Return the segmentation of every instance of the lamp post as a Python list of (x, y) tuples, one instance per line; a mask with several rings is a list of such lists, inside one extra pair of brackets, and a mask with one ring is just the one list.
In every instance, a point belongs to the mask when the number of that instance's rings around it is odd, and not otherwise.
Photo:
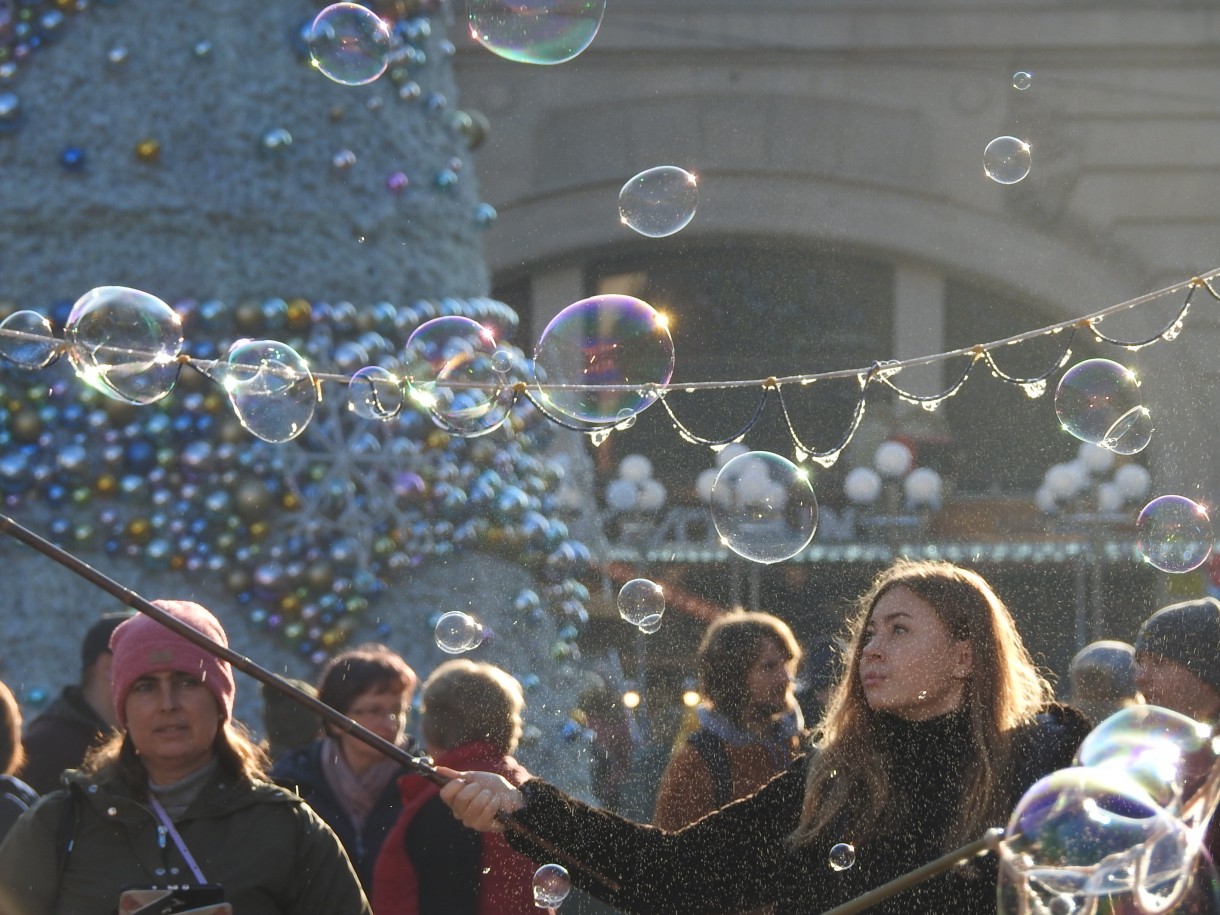
[(1105, 635), (1105, 610), (1102, 594), (1104, 575), (1104, 533), (1131, 525), (1130, 508), (1146, 499), (1150, 486), (1150, 474), (1141, 464), (1130, 462), (1118, 465), (1114, 452), (1083, 441), (1074, 460), (1053, 465), (1045, 472), (1042, 484), (1035, 494), (1035, 505), (1045, 514), (1058, 517), (1064, 530), (1082, 540), (1076, 553), (1075, 596), (1076, 609), (1075, 632), (1077, 650)]
[(915, 466), (914, 455), (909, 447), (901, 441), (892, 439), (884, 442), (876, 449), (871, 465), (856, 466), (844, 478), (844, 494), (850, 502), (865, 510), (876, 510), (860, 520), (863, 526), (893, 539), (905, 531), (918, 531), (926, 525), (929, 515), (940, 509), (942, 501), (943, 483), (939, 473), (932, 468)]

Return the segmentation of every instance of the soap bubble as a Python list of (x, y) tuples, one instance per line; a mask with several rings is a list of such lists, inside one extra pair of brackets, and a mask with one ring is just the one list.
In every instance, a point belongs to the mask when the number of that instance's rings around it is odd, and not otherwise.
[(1144, 449), (1150, 440), (1152, 430), (1150, 413), (1142, 406), (1138, 380), (1134, 372), (1119, 364), (1107, 359), (1090, 359), (1076, 364), (1066, 371), (1057, 386), (1055, 396), (1055, 410), (1062, 427), (1076, 438), (1122, 454), (1132, 454)]
[(483, 642), (483, 627), (472, 617), (461, 611), (450, 611), (441, 615), (435, 626), (435, 640), (438, 647), (448, 654), (461, 654), (478, 647)]
[(625, 295), (610, 294), (591, 297), (569, 305), (553, 318), (542, 333), (535, 351), (535, 373), (538, 384), (628, 386), (621, 390), (567, 390), (539, 389), (538, 396), (545, 405), (566, 417), (593, 424), (618, 423), (650, 406), (658, 397), (649, 387), (667, 385), (675, 368), (673, 343), (664, 317), (644, 301)]
[(617, 605), (621, 617), (633, 625), (640, 626), (649, 616), (655, 616), (659, 619), (665, 608), (665, 600), (662, 588), (651, 580), (640, 578), (629, 580), (621, 587), (617, 599)]
[(1077, 763), (1082, 766), (1118, 768), (1137, 783), (1159, 804), (1179, 816), (1183, 803), (1193, 795), (1217, 759), (1217, 742), (1212, 728), (1185, 715), (1159, 706), (1131, 705), (1119, 710), (1102, 721), (1087, 735), (1077, 751)]
[(367, 366), (354, 372), (348, 384), (349, 408), (361, 418), (384, 421), (390, 419), (400, 414), (403, 404), (403, 393), (398, 379), (386, 369), (376, 366)]
[(851, 868), (855, 862), (855, 847), (848, 843), (837, 843), (830, 848), (829, 857), (829, 863), (831, 868), (836, 871), (842, 871)]
[(1031, 169), (1032, 157), (1030, 145), (1019, 138), (1008, 136), (1000, 136), (989, 142), (984, 150), (984, 170), (987, 177), (999, 184), (1008, 185), (1016, 184), (1027, 177)]
[(1032, 74), (1027, 71), (1018, 71), (1013, 74), (1012, 81), (1013, 88), (1022, 91), (1028, 90), (1032, 84)]
[(313, 417), (318, 399), (318, 392), (307, 362), (291, 347), (279, 341), (242, 339), (231, 345), (226, 365), (220, 370), (220, 379), (241, 424), (256, 437), (272, 443), (286, 442), (301, 434)]
[(569, 873), (563, 866), (556, 864), (545, 864), (535, 872), (532, 883), (535, 905), (540, 908), (556, 908), (562, 904), (571, 891), (571, 881)]
[(663, 618), (662, 613), (651, 614), (640, 621), (637, 627), (639, 631), (645, 634), (652, 634), (659, 631)]
[(445, 430), (464, 437), (476, 437), (493, 431), (506, 421), (515, 398), (513, 387), (516, 379), (498, 368), (503, 364), (501, 353), (509, 352), (498, 346), (491, 332), (474, 320), (461, 316), (445, 316), (432, 319), (419, 326), (408, 338), (405, 348), (407, 382), (412, 400), (428, 410), (434, 422)]
[(1140, 512), (1136, 524), (1138, 550), (1151, 565), (1164, 572), (1181, 573), (1196, 569), (1207, 560), (1213, 548), (1214, 534), (1206, 509), (1186, 497), (1175, 495), (1165, 495), (1152, 500)]
[(591, 44), (598, 32), (606, 7), (605, 0), (467, 0), (467, 12), (471, 37), (497, 55), (511, 61), (539, 65), (554, 65), (573, 59)]
[(380, 77), (388, 66), (388, 55), (394, 43), (389, 25), (371, 10), (357, 3), (341, 2), (326, 7), (316, 16), (306, 34), (306, 42), (313, 65), (328, 78), (343, 85), (354, 86), (370, 83)]
[(78, 377), (107, 396), (131, 404), (150, 404), (165, 397), (176, 384), (179, 368), (177, 360), (183, 341), (181, 317), (163, 301), (143, 291), (119, 286), (105, 286), (92, 289), (75, 302), (63, 329), (70, 361)]
[(21, 369), (34, 370), (44, 368), (57, 358), (60, 349), (49, 320), (40, 313), (29, 310), (18, 310), (0, 322), (0, 356)]
[(636, 175), (624, 184), (619, 193), (619, 209), (621, 221), (639, 234), (649, 237), (665, 237), (676, 233), (686, 227), (694, 217), (698, 201), (698, 190), (695, 176), (677, 166), (661, 166), (648, 169)]
[(711, 510), (713, 522), (723, 544), (737, 554), (756, 562), (773, 563), (787, 559), (801, 552), (813, 539), (818, 520), (818, 506), (808, 471), (773, 453), (756, 451), (741, 454), (724, 464), (718, 473), (711, 489)]

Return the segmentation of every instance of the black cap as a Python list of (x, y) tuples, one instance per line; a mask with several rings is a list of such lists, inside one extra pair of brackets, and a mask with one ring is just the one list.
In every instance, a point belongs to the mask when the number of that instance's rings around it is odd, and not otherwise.
[(81, 644), (81, 663), (82, 671), (89, 669), (102, 654), (110, 653), (109, 643), (111, 635), (118, 625), (132, 616), (131, 612), (112, 612), (104, 614), (90, 626)]
[(1211, 596), (1168, 606), (1154, 613), (1141, 627), (1134, 647), (1136, 652), (1145, 651), (1160, 655), (1182, 665), (1207, 685), (1220, 692), (1220, 602)]

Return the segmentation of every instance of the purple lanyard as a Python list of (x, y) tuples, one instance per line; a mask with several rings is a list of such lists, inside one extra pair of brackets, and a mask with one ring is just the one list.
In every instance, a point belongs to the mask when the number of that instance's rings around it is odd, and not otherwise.
[[(161, 803), (156, 796), (150, 793), (151, 804), (162, 825), (162, 830), (169, 833), (195, 878), (200, 885), (207, 882), (197, 864)], [(165, 842), (162, 840), (162, 848)]]

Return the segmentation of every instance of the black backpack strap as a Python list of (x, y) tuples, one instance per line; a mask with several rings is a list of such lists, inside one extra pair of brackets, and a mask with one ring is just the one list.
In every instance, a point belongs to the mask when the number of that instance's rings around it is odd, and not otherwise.
[(696, 750), (708, 768), (712, 776), (715, 808), (723, 807), (734, 799), (732, 771), (724, 739), (708, 731), (700, 729), (692, 733), (688, 738), (688, 744)]

